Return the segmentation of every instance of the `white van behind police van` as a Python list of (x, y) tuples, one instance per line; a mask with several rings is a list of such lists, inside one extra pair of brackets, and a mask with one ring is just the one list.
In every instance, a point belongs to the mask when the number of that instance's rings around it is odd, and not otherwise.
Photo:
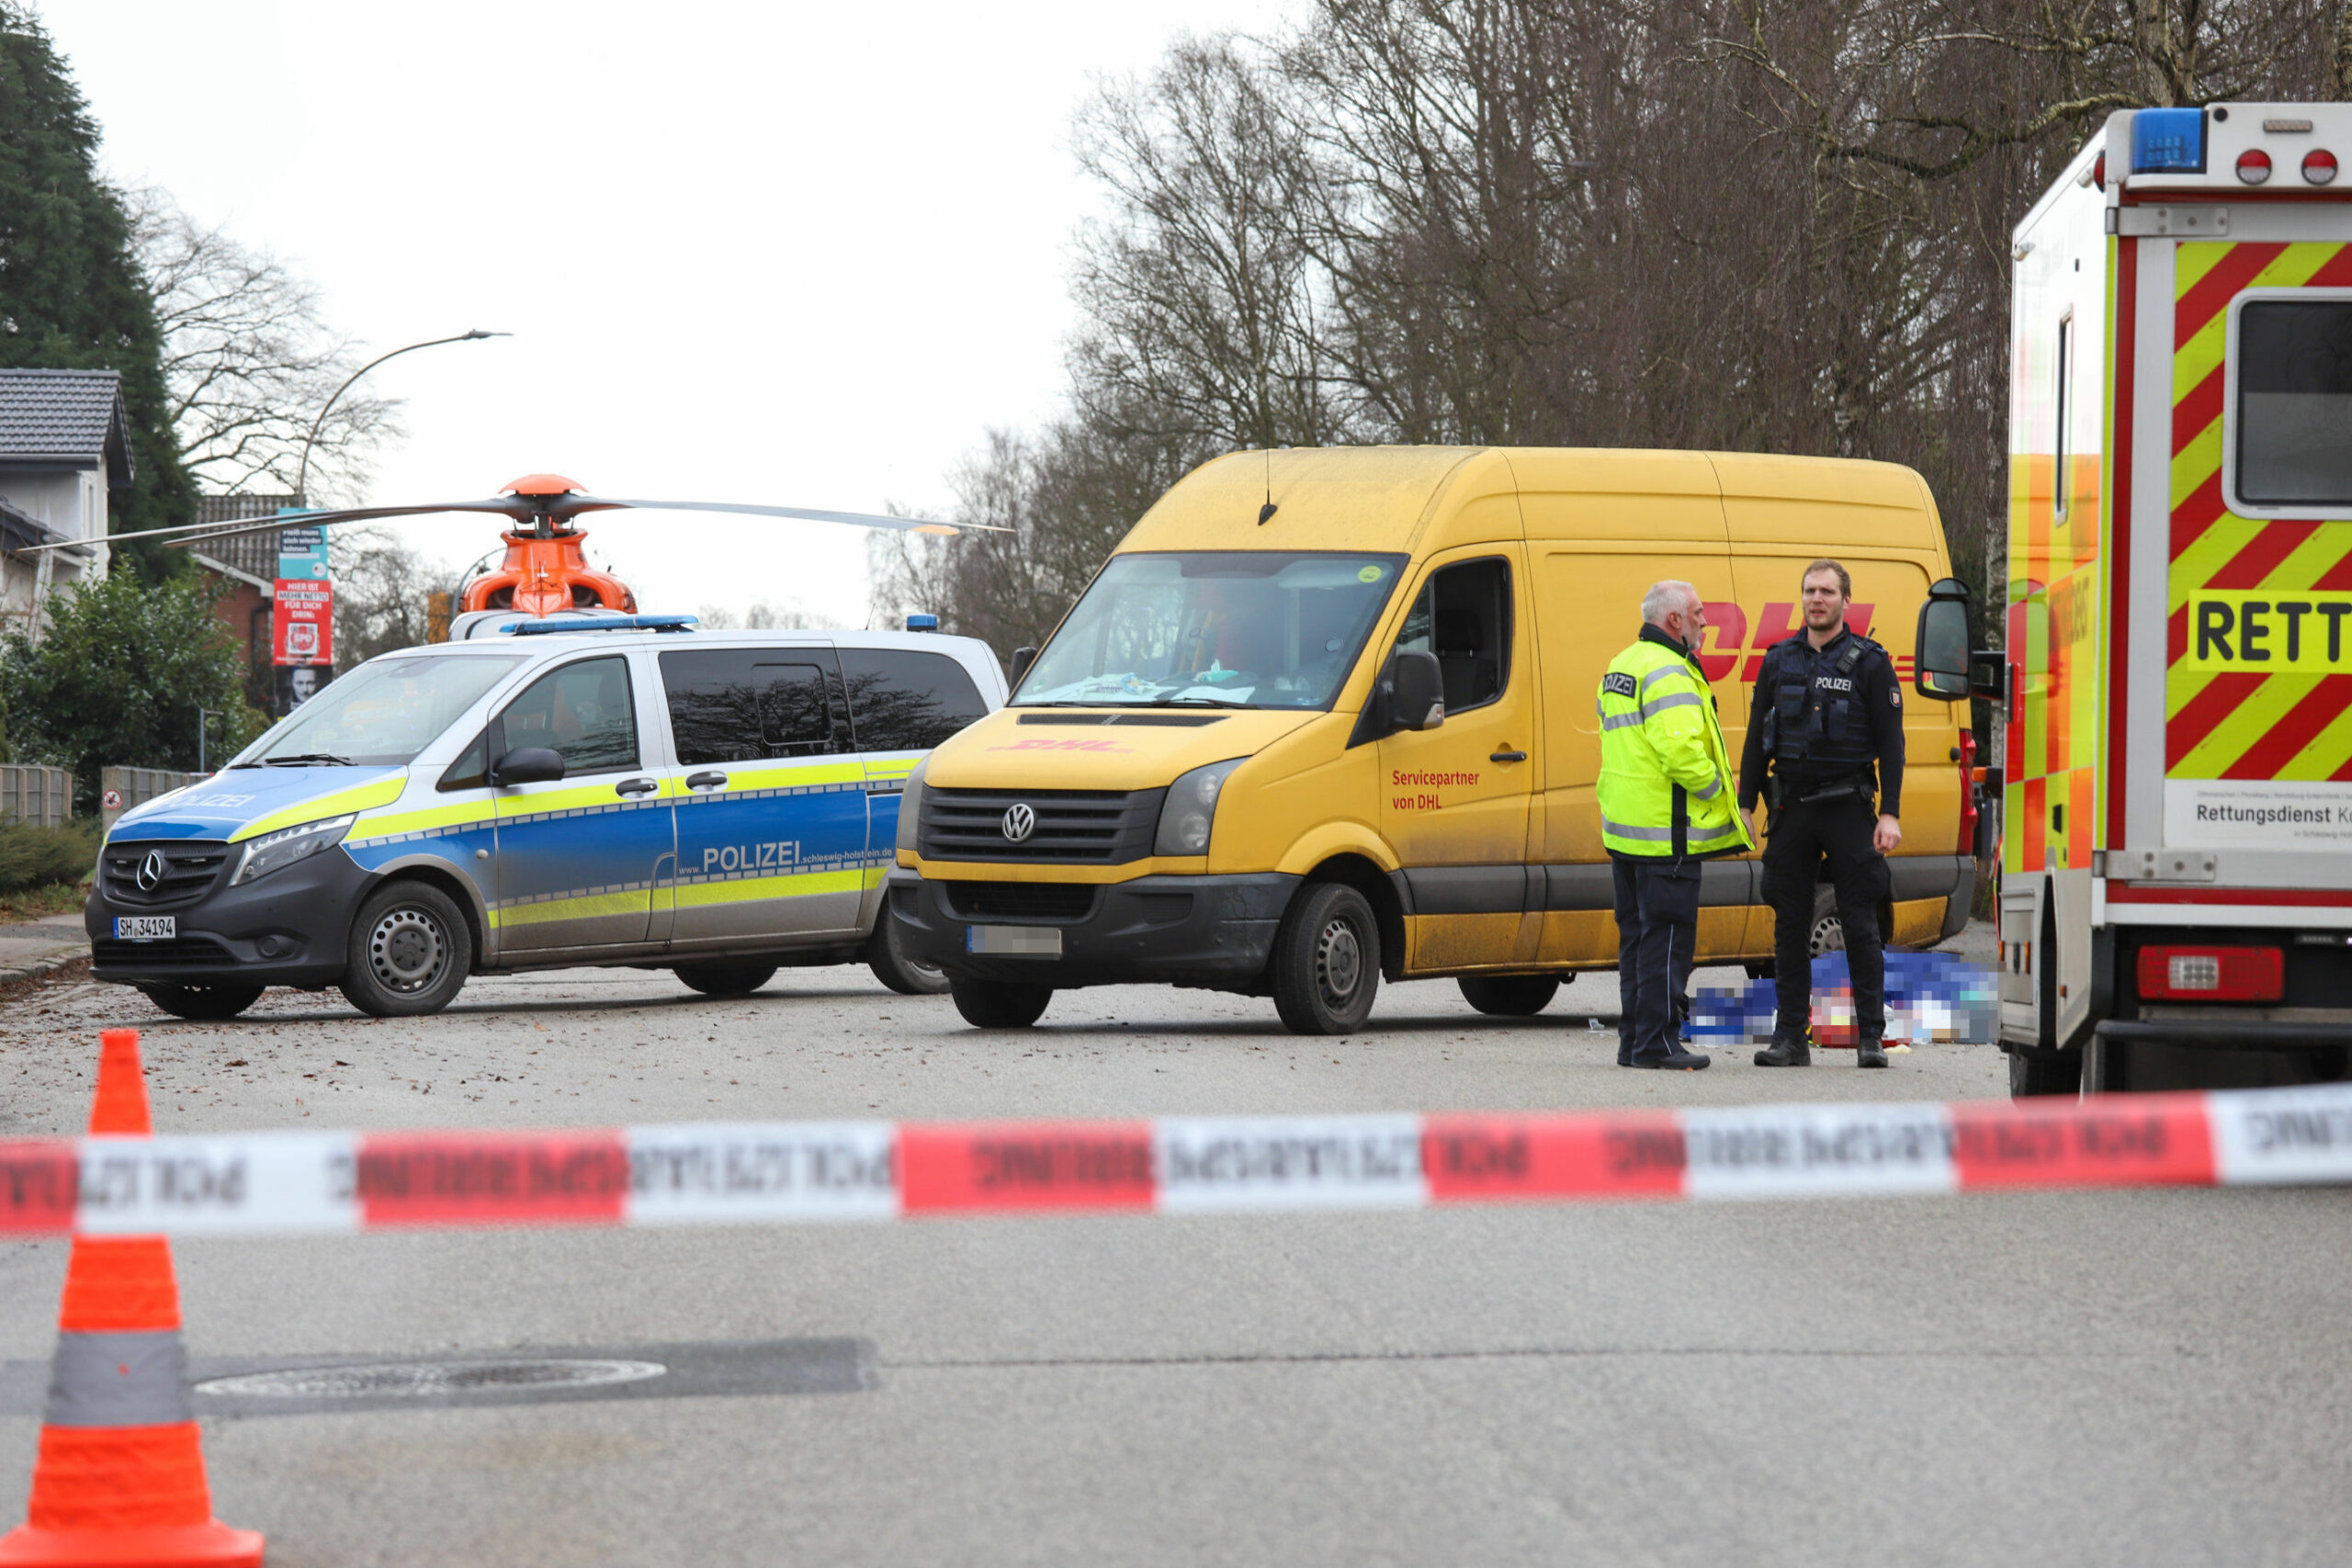
[(579, 623), (524, 623), (521, 634), (404, 650), (374, 659), (335, 681), (207, 780), (125, 813), (107, 837), (85, 916), (98, 978), (131, 985), (183, 1018), (232, 1017), (270, 987), (340, 987), (356, 1007), (379, 1016), (426, 1014), (447, 1005), (470, 974), (582, 964), (669, 968), (694, 989), (722, 995), (753, 990), (783, 965), (865, 961), (883, 983), (904, 993), (944, 990), (944, 976), (899, 953), (877, 917), (905, 776), (933, 745), (1003, 704), (1004, 675), (984, 643), (936, 634), (693, 630), (685, 616), (633, 616)]

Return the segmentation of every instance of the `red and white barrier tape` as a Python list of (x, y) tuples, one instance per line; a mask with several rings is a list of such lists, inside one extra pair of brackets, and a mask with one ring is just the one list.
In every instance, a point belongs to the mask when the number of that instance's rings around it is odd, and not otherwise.
[(2278, 1090), (2108, 1097), (2086, 1102), (1772, 1105), (1669, 1111), (1253, 1117), (951, 1124), (837, 1122), (683, 1124), (578, 1132), (287, 1132), (143, 1138), (105, 1136), (0, 1144), (0, 1235), (248, 1235), (468, 1225), (785, 1224), (936, 1214), (1144, 1211), (1182, 1214), (1409, 1208), (1470, 1203), (1887, 1195), (2025, 1188), (2352, 1183), (2352, 1084)]

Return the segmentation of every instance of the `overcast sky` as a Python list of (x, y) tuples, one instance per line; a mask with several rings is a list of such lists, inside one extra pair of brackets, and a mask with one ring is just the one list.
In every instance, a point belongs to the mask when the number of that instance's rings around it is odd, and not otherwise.
[[(1072, 229), (1097, 201), (1070, 156), (1070, 118), (1099, 80), (1148, 71), (1178, 31), (1266, 30), (1285, 9), (1275, 0), (1015, 0), (1010, 4), (799, 5), (270, 4), (264, 0), (40, 0), (41, 12), (105, 131), (104, 166), (118, 181), (164, 186), (195, 216), (289, 260), (322, 288), (331, 321), (379, 351), (479, 326), (515, 337), (426, 350), (387, 365), (364, 385), (406, 400), (407, 438), (381, 455), (374, 502), (480, 498), (524, 473), (554, 470), (600, 493), (881, 510), (891, 501), (936, 513), (948, 500), (944, 476), (991, 424), (1029, 425), (1057, 409)], [(791, 601), (853, 626), (866, 621), (863, 530), (641, 513), (592, 524), (591, 555), (630, 580), (649, 610)], [(450, 516), (406, 525), (418, 547), (456, 564), (496, 545), (479, 520)]]

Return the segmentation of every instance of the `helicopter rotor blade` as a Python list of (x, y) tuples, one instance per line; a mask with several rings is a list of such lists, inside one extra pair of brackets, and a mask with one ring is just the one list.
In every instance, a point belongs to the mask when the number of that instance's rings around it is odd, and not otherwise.
[(110, 534), (98, 538), (62, 541), (26, 547), (17, 553), (23, 554), (151, 537), (172, 537), (178, 543), (195, 544), (209, 538), (236, 536), (287, 528), (441, 513), (492, 513), (519, 522), (527, 520), (534, 509), (517, 497), (489, 502), (457, 502), (413, 506), (306, 511), (232, 523), (195, 524)]
[(455, 513), (496, 514), (518, 525), (541, 515), (564, 524), (582, 513), (622, 509), (669, 510), (764, 515), (953, 537), (967, 530), (1011, 532), (1001, 525), (973, 524), (951, 525), (924, 519), (827, 510), (735, 503), (606, 499), (571, 491), (556, 497), (503, 496), (488, 501), (295, 512), (232, 523), (195, 524), (110, 534), (101, 539), (66, 540), (24, 547), (13, 553), (25, 555), (103, 543), (109, 545), (141, 538), (165, 538), (183, 546), (288, 528)]
[(1011, 532), (998, 525), (967, 524), (951, 525), (921, 518), (815, 509), (752, 504), (639, 500), (613, 500), (597, 504), (639, 509), (678, 510), (761, 515), (848, 525), (883, 530), (916, 532), (950, 537), (968, 529)]

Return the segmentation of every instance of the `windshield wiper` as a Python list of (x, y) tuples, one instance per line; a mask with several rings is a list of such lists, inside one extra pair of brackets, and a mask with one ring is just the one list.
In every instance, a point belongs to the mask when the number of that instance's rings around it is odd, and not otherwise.
[(1195, 704), (1230, 708), (1250, 708), (1256, 704), (1213, 696), (1180, 694), (1169, 694), (1153, 699), (1146, 705), (1160, 707), (1181, 704)]
[(271, 767), (321, 763), (342, 766), (355, 765), (349, 758), (329, 753), (311, 752), (270, 756), (262, 760), (259, 765)]

